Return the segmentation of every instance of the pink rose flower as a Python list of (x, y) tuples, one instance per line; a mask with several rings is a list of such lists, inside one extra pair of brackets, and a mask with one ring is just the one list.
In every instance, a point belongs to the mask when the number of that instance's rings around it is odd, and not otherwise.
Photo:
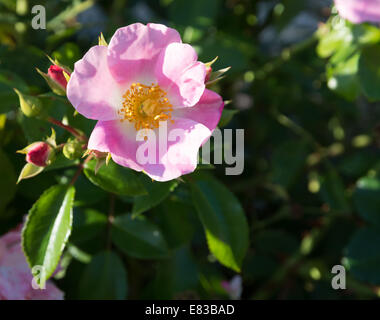
[[(67, 96), (78, 112), (90, 119), (98, 120), (89, 140), (88, 149), (111, 153), (112, 159), (117, 163), (137, 171), (143, 171), (154, 180), (166, 181), (194, 171), (197, 164), (197, 154), (201, 145), (208, 140), (219, 121), (223, 107), (223, 100), (218, 94), (205, 88), (206, 66), (199, 61), (195, 51), (189, 44), (183, 44), (177, 31), (160, 24), (151, 24), (145, 25), (137, 23), (118, 29), (114, 34), (108, 46), (94, 46), (76, 63), (67, 88)], [(142, 163), (137, 159), (138, 147), (150, 141), (136, 141), (136, 133), (141, 129), (152, 129), (158, 138), (160, 122), (166, 122), (168, 135), (176, 129), (180, 129), (185, 134), (179, 140), (160, 138), (159, 143), (151, 146), (156, 152), (157, 157), (154, 162)], [(159, 147), (166, 144), (166, 152), (159, 152)], [(175, 155), (176, 161), (169, 155)]]
[(52, 148), (48, 143), (44, 142), (36, 142), (29, 146), (27, 152), (26, 156), (26, 160), (27, 162), (35, 165), (40, 167), (44, 167), (48, 165), (49, 156), (50, 156), (52, 149)]
[(380, 22), (380, 0), (335, 0), (335, 5), (341, 17), (350, 21), (353, 23), (372, 22), (377, 23), (375, 22)]
[[(60, 67), (57, 65), (51, 65), (48, 70), (48, 76), (65, 90), (66, 90), (67, 85), (67, 81), (63, 73), (64, 69)], [(66, 73), (69, 75), (70, 75), (68, 72)]]
[(21, 248), (21, 233), (22, 225), (1, 237), (0, 238), (0, 300), (63, 300), (63, 294), (51, 281), (47, 281), (45, 289), (33, 289), (32, 282), (33, 277)]

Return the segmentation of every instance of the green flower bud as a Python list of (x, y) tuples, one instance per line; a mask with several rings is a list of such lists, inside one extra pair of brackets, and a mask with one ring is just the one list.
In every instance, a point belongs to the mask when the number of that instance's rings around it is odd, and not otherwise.
[(14, 90), (17, 94), (18, 95), (21, 109), (24, 115), (28, 117), (37, 117), (42, 115), (43, 113), (43, 105), (41, 101), (36, 97), (21, 93), (19, 90), (15, 89)]
[(78, 139), (69, 138), (63, 148), (63, 152), (64, 156), (68, 159), (73, 160), (77, 159), (81, 157), (83, 153), (83, 142), (76, 140)]

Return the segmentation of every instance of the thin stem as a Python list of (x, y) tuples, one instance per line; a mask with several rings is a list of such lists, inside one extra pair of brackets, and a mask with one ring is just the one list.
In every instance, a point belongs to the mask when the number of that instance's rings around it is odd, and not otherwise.
[(70, 180), (70, 185), (74, 185), (76, 181), (79, 177), (83, 170), (86, 163), (87, 163), (92, 159), (93, 155), (89, 155), (83, 162), (78, 165), (78, 168), (71, 181)]
[(63, 124), (62, 122), (58, 120), (51, 117), (48, 117), (47, 120), (48, 121), (51, 123), (56, 125), (64, 129), (69, 132), (73, 135), (80, 140), (85, 141), (87, 141), (87, 139), (84, 135), (74, 128), (68, 125)]

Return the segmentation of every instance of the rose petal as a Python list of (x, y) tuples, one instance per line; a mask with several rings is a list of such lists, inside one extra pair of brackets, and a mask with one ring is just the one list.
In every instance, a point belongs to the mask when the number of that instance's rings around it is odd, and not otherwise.
[(59, 300), (63, 299), (63, 294), (50, 280), (46, 284), (46, 289), (42, 290), (35, 290), (32, 286), (32, 275), (22, 250), (21, 245), (21, 232), (22, 224), (20, 226), (1, 237), (0, 238), (0, 248), (2, 248), (2, 256), (0, 260), (0, 300), (20, 300), (33, 299), (46, 300), (50, 299)]
[(141, 82), (145, 84), (149, 84), (154, 81), (153, 74), (154, 68), (159, 52), (169, 44), (175, 42), (182, 42), (179, 33), (175, 30), (160, 24), (151, 24), (144, 25), (140, 23), (135, 23), (117, 30), (110, 41), (108, 48), (108, 63), (111, 73), (117, 81), (125, 85), (129, 85), (133, 82)]
[[(159, 135), (159, 129), (154, 129), (155, 138), (154, 142), (155, 158), (155, 164), (147, 163), (143, 163), (139, 160), (137, 155), (139, 147), (146, 143), (151, 143), (151, 140), (143, 141), (136, 141), (136, 131), (132, 123), (116, 120), (103, 122), (99, 120), (91, 136), (88, 148), (104, 152), (110, 152), (114, 161), (118, 164), (132, 169), (138, 171), (143, 171), (154, 180), (161, 181), (166, 181), (174, 179), (182, 175), (194, 171), (197, 165), (198, 155), (198, 150), (203, 143), (211, 136), (211, 130), (204, 125), (196, 122), (190, 119), (174, 118), (174, 124), (167, 122), (167, 129), (168, 135)], [(172, 136), (173, 141), (168, 141), (171, 137), (171, 133), (175, 135), (174, 129), (179, 129), (183, 136), (179, 137)], [(166, 139), (167, 148), (167, 152), (163, 152), (160, 159), (160, 154), (159, 147), (164, 145)]]
[(340, 16), (354, 23), (371, 22), (380, 22), (380, 0), (335, 0), (335, 4)]
[(155, 70), (156, 77), (161, 88), (167, 91), (170, 102), (175, 107), (183, 106), (185, 107), (194, 106), (199, 100), (205, 89), (206, 66), (201, 62), (197, 62), (198, 57), (194, 49), (189, 44), (176, 43), (172, 43), (165, 48), (161, 53), (156, 65)]
[(97, 150), (103, 152), (111, 152), (113, 160), (117, 163), (123, 166), (129, 167), (137, 171), (141, 171), (142, 169), (136, 162), (137, 143), (136, 138), (136, 131), (134, 125), (127, 121), (114, 120), (112, 121), (98, 121), (90, 137), (88, 144), (88, 149)]
[(87, 52), (83, 58), (75, 63), (74, 71), (71, 76), (67, 88), (67, 96), (70, 101), (76, 110), (87, 118), (98, 120), (112, 120), (118, 118), (117, 112), (122, 103), (123, 88), (115, 81), (109, 71), (107, 63), (107, 46), (94, 46)]
[[(179, 177), (179, 176), (193, 172), (197, 168), (198, 155), (198, 151), (202, 144), (208, 140), (212, 132), (205, 126), (190, 119), (178, 118), (173, 117), (174, 123), (168, 122), (168, 138), (175, 141), (167, 141), (167, 152), (159, 160), (159, 164), (147, 164), (143, 165), (144, 172), (153, 179), (159, 181), (168, 181)], [(163, 143), (161, 138), (159, 143), (157, 143), (157, 154), (159, 154), (159, 145)], [(176, 138), (176, 130), (180, 130), (177, 132), (182, 132), (183, 134)]]
[(180, 118), (184, 118), (193, 120), (193, 121), (201, 123), (210, 129), (211, 131), (215, 129), (220, 119), (224, 104), (221, 96), (214, 92), (210, 90), (206, 89), (203, 94), (198, 103), (194, 106), (189, 108), (185, 108), (175, 109), (173, 112), (173, 116)]

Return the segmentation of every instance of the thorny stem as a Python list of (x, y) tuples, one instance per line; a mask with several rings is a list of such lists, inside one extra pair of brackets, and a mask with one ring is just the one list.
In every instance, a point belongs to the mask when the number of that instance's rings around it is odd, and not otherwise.
[(48, 117), (47, 120), (48, 121), (51, 123), (56, 125), (64, 129), (69, 132), (73, 135), (80, 140), (85, 141), (87, 141), (87, 137), (84, 136), (84, 135), (74, 128), (68, 125), (63, 124), (62, 122), (58, 120), (51, 117)]

